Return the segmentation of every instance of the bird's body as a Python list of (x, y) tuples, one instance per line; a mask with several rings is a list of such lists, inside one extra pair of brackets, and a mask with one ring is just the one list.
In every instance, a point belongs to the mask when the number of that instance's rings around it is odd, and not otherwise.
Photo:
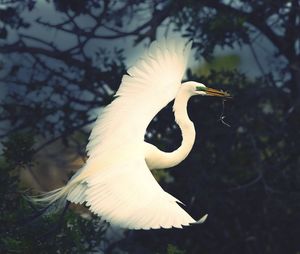
[[(48, 193), (37, 201), (62, 204), (67, 200), (71, 202), (81, 204), (85, 203), (91, 211), (97, 214), (107, 221), (125, 228), (135, 229), (168, 228), (175, 227), (180, 228), (197, 222), (178, 205), (180, 201), (163, 190), (151, 174), (150, 169), (168, 168), (175, 166), (185, 159), (191, 150), (194, 143), (196, 134), (194, 126), (187, 113), (187, 104), (190, 97), (194, 95), (228, 96), (228, 94), (209, 88), (200, 83), (191, 81), (181, 84), (191, 46), (183, 39), (164, 39), (159, 42), (154, 42), (144, 56), (140, 59), (136, 65), (128, 70), (128, 75), (124, 75), (119, 89), (113, 102), (104, 109), (99, 116), (91, 133), (87, 147), (88, 159), (86, 163), (70, 180), (66, 186)], [(172, 152), (163, 152), (151, 144), (145, 142), (144, 137), (147, 126), (157, 113), (175, 98), (173, 108), (176, 121), (182, 131), (182, 142), (180, 147)], [(207, 216), (204, 216), (199, 222), (203, 222)]]

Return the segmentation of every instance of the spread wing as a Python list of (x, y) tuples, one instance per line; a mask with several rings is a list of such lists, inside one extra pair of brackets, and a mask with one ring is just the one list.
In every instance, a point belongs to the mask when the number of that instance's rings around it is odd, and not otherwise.
[(68, 200), (77, 203), (87, 202), (89, 209), (111, 223), (127, 228), (140, 229), (180, 227), (195, 222), (177, 203), (178, 200), (163, 190), (153, 177), (145, 162), (144, 145), (144, 135), (148, 125), (155, 115), (175, 97), (181, 83), (186, 67), (187, 60), (191, 45), (183, 39), (165, 39), (161, 41), (152, 43), (149, 50), (145, 54), (123, 77), (121, 85), (113, 102), (101, 112), (91, 133), (87, 149), (89, 157), (85, 166), (75, 178), (80, 179), (81, 183), (69, 193)]
[(150, 45), (150, 49), (139, 60), (135, 65), (127, 70), (128, 74), (124, 75), (119, 89), (116, 94), (114, 101), (103, 110), (99, 116), (91, 133), (87, 147), (87, 151), (90, 158), (102, 155), (110, 149), (115, 149), (121, 146), (135, 142), (143, 142), (146, 128), (155, 115), (172, 100), (174, 99), (179, 88), (185, 71), (189, 53), (191, 47), (191, 43), (187, 44), (187, 41), (183, 39), (164, 39), (158, 42), (154, 42)]
[(96, 174), (88, 180), (88, 187), (86, 194), (87, 205), (90, 206), (90, 210), (108, 221), (121, 227), (133, 229), (169, 228), (174, 227), (178, 228), (197, 222), (177, 204), (178, 200), (163, 190), (153, 177), (144, 160), (141, 154), (124, 163), (117, 164), (108, 169), (107, 173), (103, 175), (103, 171)]

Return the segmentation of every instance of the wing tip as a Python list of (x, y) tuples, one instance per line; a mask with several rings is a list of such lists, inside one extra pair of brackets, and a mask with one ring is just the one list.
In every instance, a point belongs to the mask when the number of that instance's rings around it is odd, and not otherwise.
[(199, 220), (194, 223), (195, 224), (201, 224), (205, 222), (208, 216), (208, 214), (205, 214), (204, 216), (199, 219)]

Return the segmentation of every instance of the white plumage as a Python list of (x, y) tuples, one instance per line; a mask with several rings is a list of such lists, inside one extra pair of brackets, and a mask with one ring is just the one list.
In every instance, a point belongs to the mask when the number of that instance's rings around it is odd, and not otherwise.
[[(104, 109), (99, 116), (91, 133), (87, 147), (88, 159), (86, 163), (72, 178), (65, 186), (46, 195), (36, 200), (49, 203), (65, 200), (80, 204), (85, 203), (93, 213), (97, 214), (107, 221), (125, 228), (135, 229), (168, 228), (174, 227), (180, 228), (197, 222), (178, 205), (179, 200), (163, 190), (151, 174), (150, 169), (170, 167), (176, 165), (186, 157), (192, 148), (195, 138), (195, 129), (186, 112), (187, 102), (192, 95), (208, 95), (227, 96), (221, 92), (217, 95), (215, 89), (213, 95), (208, 93), (209, 88), (200, 83), (192, 82), (181, 84), (191, 47), (191, 43), (181, 38), (177, 39), (164, 38), (160, 41), (152, 43), (149, 49), (132, 68), (128, 69), (128, 74), (124, 75), (119, 89), (113, 102)], [(144, 142), (145, 131), (150, 122), (159, 111), (175, 98), (174, 109), (176, 122), (181, 126), (183, 140), (181, 146), (173, 152), (169, 153), (161, 151), (154, 146)], [(203, 222), (206, 218), (206, 214), (198, 223)]]
[[(172, 100), (175, 98), (181, 83), (185, 70), (191, 43), (187, 45), (185, 40), (164, 40), (157, 42), (152, 42), (150, 48), (140, 60), (132, 67), (127, 71), (129, 75), (124, 75), (119, 89), (116, 94), (116, 99), (108, 106), (104, 110), (98, 118), (90, 136), (87, 148), (89, 157), (93, 158), (110, 150), (109, 148), (129, 145), (134, 141), (141, 143), (143, 142), (146, 128), (155, 115)], [(125, 150), (117, 149), (123, 154)], [(113, 140), (111, 135), (114, 135)]]

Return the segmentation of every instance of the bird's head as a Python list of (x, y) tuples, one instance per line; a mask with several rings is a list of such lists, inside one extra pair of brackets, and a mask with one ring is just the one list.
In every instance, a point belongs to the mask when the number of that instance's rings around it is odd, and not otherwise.
[(183, 85), (188, 89), (192, 96), (195, 95), (210, 96), (214, 96), (227, 98), (231, 98), (231, 95), (227, 92), (218, 90), (211, 88), (208, 87), (201, 83), (192, 81), (188, 81), (190, 82), (185, 82)]

